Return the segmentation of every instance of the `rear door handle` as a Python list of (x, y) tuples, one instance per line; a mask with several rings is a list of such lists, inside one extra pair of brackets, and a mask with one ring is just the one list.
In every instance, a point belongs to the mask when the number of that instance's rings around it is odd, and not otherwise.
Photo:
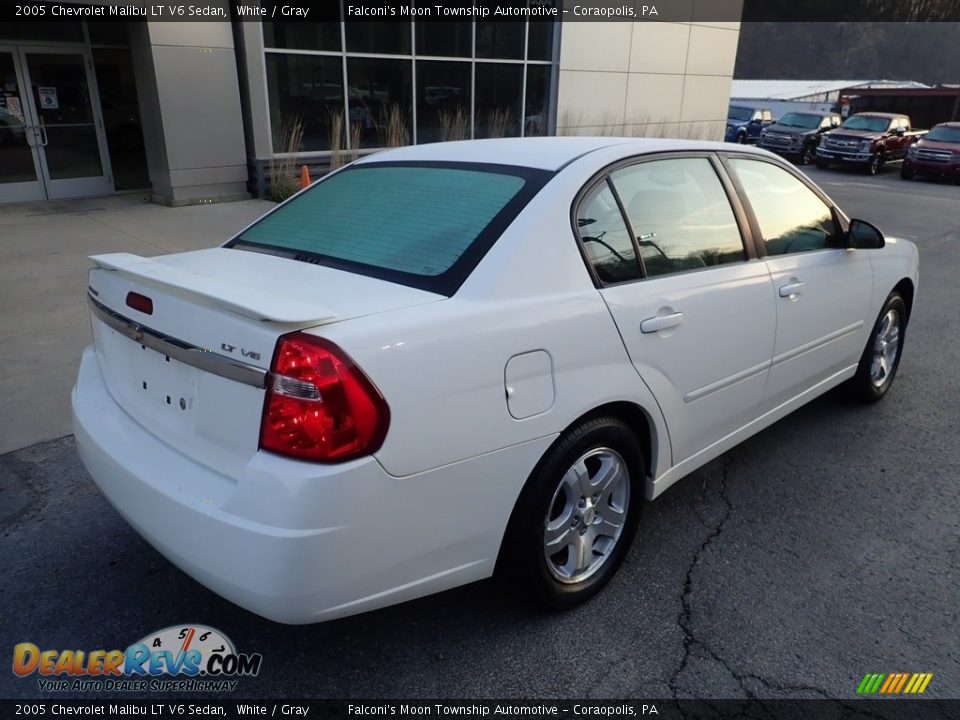
[(648, 334), (675, 327), (681, 324), (684, 319), (684, 315), (681, 311), (667, 315), (655, 316), (642, 321), (640, 326), (642, 333)]
[(805, 283), (800, 281), (795, 281), (779, 287), (779, 297), (792, 298), (800, 294), (805, 286)]

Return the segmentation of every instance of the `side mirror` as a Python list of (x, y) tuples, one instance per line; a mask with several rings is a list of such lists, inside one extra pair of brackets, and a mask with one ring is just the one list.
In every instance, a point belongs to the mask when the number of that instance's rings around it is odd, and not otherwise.
[(906, 131), (906, 129), (902, 127), (898, 127), (895, 131), (896, 135), (901, 137), (905, 135)]
[(877, 249), (882, 248), (885, 244), (885, 240), (883, 234), (877, 227), (866, 221), (853, 218), (850, 222), (847, 237), (847, 247), (859, 249)]
[(753, 125), (757, 125), (762, 123), (762, 120), (759, 118), (754, 118), (749, 121), (749, 124)]

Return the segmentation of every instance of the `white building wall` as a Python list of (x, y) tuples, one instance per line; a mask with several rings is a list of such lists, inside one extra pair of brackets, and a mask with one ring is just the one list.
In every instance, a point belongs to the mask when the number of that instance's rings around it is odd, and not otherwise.
[(557, 134), (679, 137), (720, 140), (723, 136), (739, 35), (739, 23), (593, 22), (565, 22), (561, 30), (557, 116)]

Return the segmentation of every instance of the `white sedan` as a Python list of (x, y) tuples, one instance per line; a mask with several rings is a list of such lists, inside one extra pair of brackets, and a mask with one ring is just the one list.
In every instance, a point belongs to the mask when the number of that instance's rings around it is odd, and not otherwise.
[(125, 254), (97, 255), (88, 282), (94, 341), (85, 351), (72, 399), (77, 444), (83, 462), (106, 497), (143, 537), (190, 576), (237, 604), (279, 622), (316, 622), (370, 610), (498, 574), (553, 607), (569, 607), (592, 596), (613, 576), (630, 546), (642, 507), (686, 474), (844, 381), (858, 397), (876, 401), (889, 390), (898, 366), (918, 278), (917, 248), (847, 216), (804, 175), (769, 152), (719, 143), (607, 138), (535, 138), (443, 143), (398, 149), (367, 157), (318, 181), (217, 248), (148, 258)]

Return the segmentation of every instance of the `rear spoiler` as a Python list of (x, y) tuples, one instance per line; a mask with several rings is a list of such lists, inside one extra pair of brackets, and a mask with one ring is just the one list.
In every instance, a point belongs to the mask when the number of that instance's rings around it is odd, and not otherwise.
[(148, 258), (128, 253), (114, 253), (89, 257), (98, 269), (114, 272), (143, 284), (166, 290), (173, 290), (200, 298), (232, 312), (261, 321), (301, 324), (327, 322), (336, 318), (336, 313), (327, 309), (296, 298), (284, 297), (281, 291), (275, 294), (191, 272), (164, 263), (160, 260)]

